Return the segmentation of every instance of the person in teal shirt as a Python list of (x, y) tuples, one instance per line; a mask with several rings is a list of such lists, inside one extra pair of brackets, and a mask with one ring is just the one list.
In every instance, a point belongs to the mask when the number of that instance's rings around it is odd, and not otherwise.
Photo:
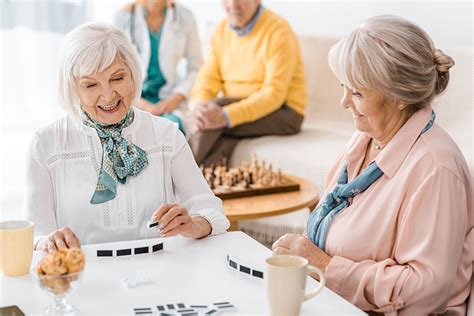
[[(194, 16), (190, 10), (169, 0), (137, 0), (116, 13), (114, 17), (114, 24), (123, 30), (127, 35), (138, 54), (142, 70), (142, 90), (141, 99), (137, 107), (154, 115), (161, 116), (177, 123), (181, 131), (184, 131), (182, 118), (191, 92), (193, 83), (202, 62), (201, 48)], [(185, 74), (178, 73), (178, 63), (184, 59), (186, 61)]]
[[(177, 123), (180, 130), (184, 133), (182, 121), (179, 116), (171, 112), (166, 112), (167, 107), (160, 106), (159, 102), (161, 101), (159, 94), (160, 89), (166, 84), (166, 80), (161, 71), (158, 60), (159, 56), (158, 55), (163, 26), (162, 23), (157, 31), (155, 31), (149, 26), (150, 51), (150, 60), (147, 73), (147, 77), (142, 86), (142, 92), (141, 97), (150, 103), (153, 107), (151, 113), (159, 115)], [(180, 95), (176, 97), (178, 101), (183, 97)], [(165, 17), (166, 8), (162, 12)], [(145, 103), (142, 99), (141, 103)]]

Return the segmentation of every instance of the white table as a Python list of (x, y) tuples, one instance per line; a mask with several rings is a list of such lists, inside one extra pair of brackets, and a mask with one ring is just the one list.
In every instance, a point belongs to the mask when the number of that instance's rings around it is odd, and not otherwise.
[[(67, 301), (79, 308), (82, 314), (99, 315), (134, 315), (133, 308), (142, 307), (153, 307), (156, 311), (156, 305), (171, 303), (198, 304), (229, 301), (237, 307), (237, 311), (225, 313), (229, 315), (252, 315), (268, 313), (264, 288), (264, 280), (247, 275), (230, 268), (226, 259), (227, 254), (241, 263), (264, 272), (264, 261), (272, 252), (242, 232), (231, 232), (222, 235), (196, 240), (179, 237), (174, 238), (142, 240), (83, 246), (86, 257), (86, 264), (82, 282), (78, 288), (68, 296)], [(1, 288), (0, 306), (17, 305), (27, 314), (40, 314), (45, 306), (49, 305), (53, 302), (39, 287), (31, 274), (19, 277), (8, 277), (0, 275)], [(304, 303), (301, 311), (301, 315), (364, 315), (364, 313), (327, 288), (316, 298)], [(113, 258), (96, 258), (96, 249), (131, 247), (164, 241), (164, 250), (153, 254)], [(120, 286), (120, 278), (131, 278), (143, 276), (151, 278), (155, 283), (131, 289), (125, 289)], [(41, 253), (34, 253), (32, 268), (41, 257)], [(316, 286), (316, 281), (308, 278), (308, 289)]]

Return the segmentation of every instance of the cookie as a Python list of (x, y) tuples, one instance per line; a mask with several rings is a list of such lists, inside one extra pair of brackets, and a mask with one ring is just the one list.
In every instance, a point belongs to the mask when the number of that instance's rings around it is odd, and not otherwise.
[(84, 255), (80, 249), (78, 248), (73, 248), (69, 249), (65, 258), (66, 265), (68, 270), (68, 273), (73, 273), (78, 272), (83, 270), (85, 264), (85, 260)]
[(66, 293), (69, 289), (70, 287), (70, 282), (64, 278), (63, 277), (57, 278), (49, 277), (45, 277), (40, 280), (41, 285), (46, 288), (48, 289), (48, 291), (54, 294), (59, 295)]
[(44, 275), (46, 274), (44, 270), (42, 268), (41, 260), (36, 266), (36, 271), (38, 275)]
[(53, 253), (49, 253), (44, 256), (41, 261), (41, 269), (48, 275), (61, 275), (67, 273), (67, 268), (65, 260), (65, 256), (63, 252), (62, 252), (57, 251)]
[(56, 250), (55, 254), (63, 257), (64, 258), (66, 257), (69, 251), (69, 249), (64, 247), (62, 248), (58, 248), (60, 249)]

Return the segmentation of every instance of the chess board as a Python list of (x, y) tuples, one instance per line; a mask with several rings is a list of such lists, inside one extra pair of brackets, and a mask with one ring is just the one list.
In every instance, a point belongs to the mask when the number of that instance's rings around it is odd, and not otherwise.
[(240, 166), (229, 168), (225, 160), (218, 165), (212, 165), (207, 167), (201, 166), (201, 172), (215, 195), (222, 199), (226, 199), (275, 193), (293, 191), (298, 191), (300, 188), (299, 184), (287, 176), (283, 175), (280, 169), (275, 170), (272, 164), (267, 164), (265, 160), (259, 161), (254, 153), (251, 162), (242, 161)]
[(271, 185), (261, 185), (257, 184), (253, 185), (250, 185), (250, 188), (246, 188), (241, 186), (234, 186), (229, 188), (223, 186), (219, 186), (213, 189), (215, 195), (223, 200), (226, 199), (260, 195), (293, 191), (300, 191), (300, 184), (296, 182), (283, 175), (281, 181), (281, 183), (273, 186)]

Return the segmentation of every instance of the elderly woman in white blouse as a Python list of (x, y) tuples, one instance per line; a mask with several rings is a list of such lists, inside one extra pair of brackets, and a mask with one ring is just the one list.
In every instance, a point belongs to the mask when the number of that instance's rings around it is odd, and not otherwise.
[[(50, 251), (62, 247), (79, 247), (81, 243), (85, 244), (179, 235), (195, 238), (226, 232), (229, 223), (223, 212), (222, 202), (212, 193), (195, 162), (189, 147), (176, 125), (167, 120), (133, 108), (140, 98), (141, 86), (141, 69), (136, 53), (124, 33), (116, 27), (104, 24), (86, 24), (78, 27), (66, 36), (59, 66), (59, 96), (69, 115), (36, 132), (32, 142), (27, 161), (26, 213), (35, 224), (36, 248)], [(158, 227), (150, 230), (145, 223), (149, 220), (159, 221)]]

